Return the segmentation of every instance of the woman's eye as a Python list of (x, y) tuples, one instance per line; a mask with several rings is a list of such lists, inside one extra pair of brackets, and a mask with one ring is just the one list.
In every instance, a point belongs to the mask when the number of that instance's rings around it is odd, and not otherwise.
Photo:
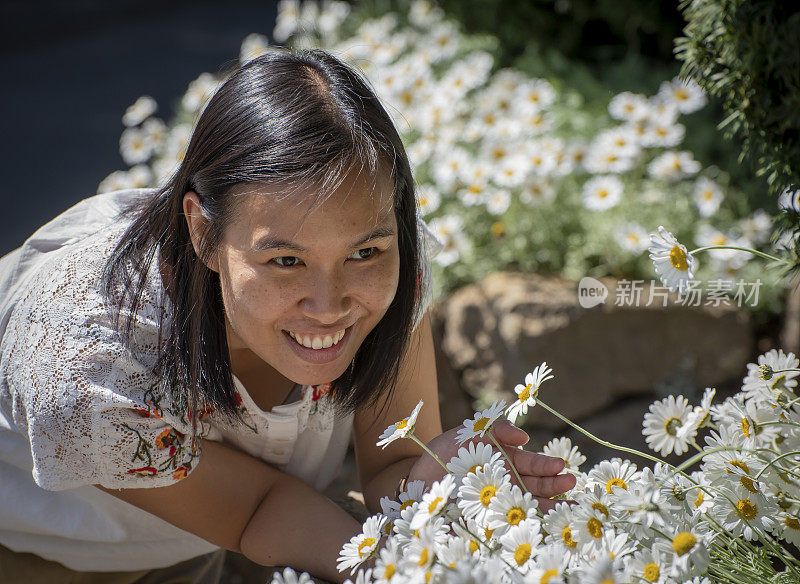
[(298, 257), (292, 256), (280, 256), (272, 259), (272, 261), (282, 267), (291, 267), (297, 265), (300, 261)]
[(363, 248), (358, 250), (349, 256), (347, 257), (350, 259), (364, 260), (369, 258), (373, 256), (378, 250), (374, 247), (370, 247), (368, 248)]

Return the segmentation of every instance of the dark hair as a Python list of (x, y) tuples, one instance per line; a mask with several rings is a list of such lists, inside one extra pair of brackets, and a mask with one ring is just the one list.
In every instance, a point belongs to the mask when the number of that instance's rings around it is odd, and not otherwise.
[[(407, 348), (417, 307), (416, 280), (420, 268), (413, 177), (402, 142), (386, 111), (365, 81), (349, 67), (323, 51), (298, 52), (274, 51), (238, 67), (213, 96), (198, 121), (180, 167), (169, 183), (134, 209), (135, 217), (105, 266), (103, 291), (116, 307), (115, 324), (125, 340), (131, 341), (132, 323), (152, 267), (160, 268), (172, 313), (161, 317), (159, 332), (159, 359), (155, 370), (161, 387), (189, 411), (194, 426), (199, 408), (211, 406), (233, 420), (236, 406), (219, 275), (204, 265), (215, 252), (234, 210), (230, 188), (241, 183), (315, 184), (323, 197), (354, 168), (373, 177), (390, 170), (394, 186), (394, 209), (398, 230), (400, 263), (398, 289), (385, 315), (365, 338), (350, 368), (331, 384), (334, 404), (347, 411), (373, 403), (394, 389), (402, 356)], [(208, 220), (200, 257), (194, 251), (182, 207), (185, 192), (196, 191)], [(119, 319), (124, 306), (129, 316), (123, 324)]]

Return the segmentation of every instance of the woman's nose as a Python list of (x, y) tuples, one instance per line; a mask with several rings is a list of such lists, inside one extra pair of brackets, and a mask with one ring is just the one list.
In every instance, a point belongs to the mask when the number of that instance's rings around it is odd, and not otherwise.
[(301, 304), (304, 313), (322, 324), (332, 324), (346, 317), (351, 308), (351, 298), (346, 280), (340, 272), (323, 272), (319, 271), (311, 275), (307, 283), (307, 289)]

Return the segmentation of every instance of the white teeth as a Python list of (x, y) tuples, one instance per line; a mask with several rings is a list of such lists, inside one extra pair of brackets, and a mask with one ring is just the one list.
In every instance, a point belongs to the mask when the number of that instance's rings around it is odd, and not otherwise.
[(330, 347), (336, 345), (342, 339), (345, 334), (346, 330), (342, 330), (332, 335), (327, 335), (323, 337), (307, 335), (303, 336), (297, 333), (287, 331), (290, 336), (301, 345), (316, 350)]

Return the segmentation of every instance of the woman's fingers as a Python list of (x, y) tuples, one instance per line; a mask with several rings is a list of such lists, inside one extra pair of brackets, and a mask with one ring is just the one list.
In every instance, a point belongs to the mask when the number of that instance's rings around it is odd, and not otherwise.
[(552, 476), (522, 476), (522, 480), (526, 488), (536, 497), (550, 497), (561, 494), (573, 488), (576, 484), (576, 480), (574, 476), (567, 474)]
[(520, 446), (526, 444), (529, 440), (528, 434), (523, 430), (517, 427), (505, 419), (499, 419), (492, 426), (492, 433), (499, 443), (510, 446)]
[(520, 475), (543, 476), (552, 476), (557, 474), (564, 469), (565, 463), (563, 459), (517, 449), (512, 449), (507, 451), (510, 455), (515, 466)]

